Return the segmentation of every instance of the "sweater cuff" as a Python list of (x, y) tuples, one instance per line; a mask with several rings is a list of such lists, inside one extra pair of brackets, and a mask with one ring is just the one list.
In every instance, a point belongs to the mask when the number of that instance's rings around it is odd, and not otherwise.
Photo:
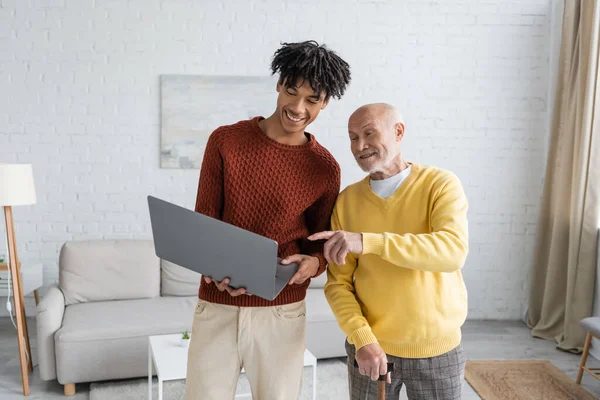
[(371, 254), (382, 255), (384, 248), (384, 235), (376, 233), (362, 233), (363, 254)]
[(309, 255), (316, 257), (319, 261), (319, 266), (317, 271), (316, 274), (311, 277), (311, 278), (315, 278), (319, 276), (324, 272), (325, 272), (327, 264), (327, 261), (322, 253), (314, 253)]
[(369, 344), (377, 343), (377, 339), (371, 330), (370, 326), (366, 326), (361, 328), (360, 328), (353, 332), (350, 338), (351, 342), (355, 347), (357, 351), (361, 348)]

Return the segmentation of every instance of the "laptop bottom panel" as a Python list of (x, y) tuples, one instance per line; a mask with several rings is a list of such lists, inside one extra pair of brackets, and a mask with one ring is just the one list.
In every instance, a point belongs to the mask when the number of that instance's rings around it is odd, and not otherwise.
[(274, 291), (275, 297), (276, 298), (281, 292), (285, 287), (288, 284), (289, 280), (278, 278), (276, 278), (275, 283)]
[(282, 258), (278, 258), (277, 261), (275, 284), (274, 291), (275, 297), (277, 297), (285, 287), (294, 274), (298, 271), (298, 264), (295, 263), (284, 265), (280, 263), (281, 259)]

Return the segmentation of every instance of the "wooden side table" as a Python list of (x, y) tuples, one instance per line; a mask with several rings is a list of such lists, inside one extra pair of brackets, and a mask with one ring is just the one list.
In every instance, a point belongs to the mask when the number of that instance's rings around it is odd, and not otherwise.
[[(23, 285), (22, 278), (23, 274), (21, 268), (21, 264), (19, 261), (17, 271), (21, 272), (20, 276), (17, 277), (13, 276), (10, 277), (11, 280), (16, 280), (18, 289), (20, 293), (12, 293), (13, 299), (13, 307), (15, 306), (14, 299), (16, 297), (20, 298), (21, 307), (20, 311), (18, 308), (13, 312), (17, 313), (21, 312), (21, 318), (23, 322), (23, 335), (25, 343), (25, 347), (28, 355), (27, 369), (31, 372), (33, 371), (32, 357), (25, 309), (23, 301), (24, 301)], [(24, 381), (27, 385), (24, 385), (25, 395), (29, 394), (28, 380), (24, 375)], [(39, 302), (39, 295), (38, 297), (37, 287), (33, 290), (36, 306)], [(6, 263), (0, 265), (0, 271), (6, 271), (10, 274), (8, 266)], [(11, 290), (16, 286), (11, 285)], [(25, 369), (21, 372), (25, 373)]]
[[(43, 286), (43, 268), (41, 264), (27, 265), (23, 266), (22, 263), (19, 263), (21, 273), (23, 280), (23, 286), (22, 290), (24, 296), (34, 293), (36, 307), (39, 303), (39, 298), (38, 289)], [(0, 271), (8, 271), (8, 265), (5, 263), (0, 263)], [(0, 287), (0, 298), (1, 298), (7, 295)]]

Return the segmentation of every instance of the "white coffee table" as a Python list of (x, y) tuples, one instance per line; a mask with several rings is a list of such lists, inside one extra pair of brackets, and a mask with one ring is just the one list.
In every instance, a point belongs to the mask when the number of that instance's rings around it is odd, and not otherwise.
[[(176, 334), (149, 336), (148, 357), (148, 386), (149, 400), (152, 400), (152, 390), (153, 364), (155, 368), (158, 381), (158, 399), (162, 400), (163, 388), (163, 381), (186, 379), (188, 347), (182, 347), (180, 343), (181, 333)], [(316, 400), (317, 386), (317, 358), (306, 348), (304, 355), (304, 367), (309, 366), (313, 368), (313, 400)], [(251, 394), (237, 394), (235, 398), (251, 397)]]

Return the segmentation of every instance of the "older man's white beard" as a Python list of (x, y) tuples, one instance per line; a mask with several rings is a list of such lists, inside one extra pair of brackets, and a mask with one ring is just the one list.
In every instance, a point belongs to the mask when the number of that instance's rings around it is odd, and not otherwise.
[(364, 166), (358, 163), (359, 167), (365, 172), (371, 175), (378, 173), (384, 173), (394, 165), (396, 161), (396, 158), (400, 156), (400, 153), (393, 155), (388, 155), (385, 160), (380, 160), (372, 165)]
[(365, 165), (364, 166), (359, 163), (359, 167), (365, 172), (371, 174), (381, 172), (383, 172), (384, 164), (385, 163), (379, 162), (377, 163), (369, 166)]

